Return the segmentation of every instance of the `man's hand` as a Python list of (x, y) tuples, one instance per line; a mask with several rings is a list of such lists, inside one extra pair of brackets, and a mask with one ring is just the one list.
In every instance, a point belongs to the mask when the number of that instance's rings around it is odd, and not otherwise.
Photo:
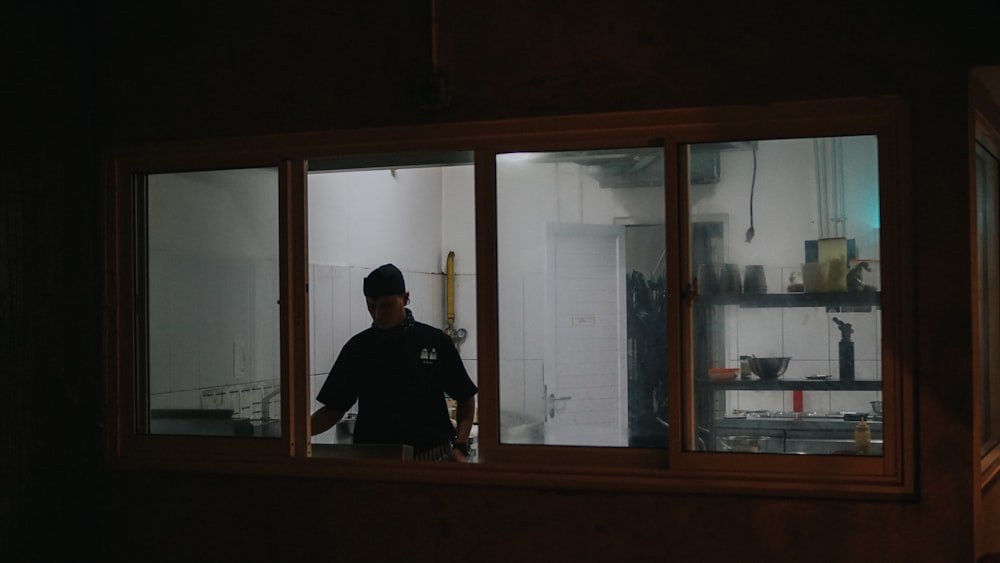
[(455, 442), (449, 454), (453, 461), (463, 463), (468, 461), (468, 457), (469, 447), (467, 442)]

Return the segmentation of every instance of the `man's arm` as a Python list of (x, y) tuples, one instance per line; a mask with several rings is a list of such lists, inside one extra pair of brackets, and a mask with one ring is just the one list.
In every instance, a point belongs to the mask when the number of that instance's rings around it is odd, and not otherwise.
[(338, 423), (343, 417), (345, 412), (334, 409), (328, 406), (323, 406), (311, 415), (311, 435), (314, 436), (322, 433), (328, 430)]
[[(456, 443), (463, 443), (468, 445), (471, 431), (475, 415), (475, 395), (467, 399), (457, 402), (456, 409)], [(467, 460), (465, 455), (456, 449), (451, 449), (451, 457), (457, 461), (463, 462)]]

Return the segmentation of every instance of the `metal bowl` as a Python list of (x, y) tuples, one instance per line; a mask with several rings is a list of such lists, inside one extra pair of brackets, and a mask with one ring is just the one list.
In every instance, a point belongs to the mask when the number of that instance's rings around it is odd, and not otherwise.
[(750, 453), (758, 453), (764, 451), (770, 438), (766, 436), (723, 436), (718, 438), (719, 443), (722, 451)]
[(762, 379), (768, 380), (777, 378), (784, 374), (791, 358), (789, 357), (760, 357), (752, 356), (749, 360), (749, 364), (752, 372)]

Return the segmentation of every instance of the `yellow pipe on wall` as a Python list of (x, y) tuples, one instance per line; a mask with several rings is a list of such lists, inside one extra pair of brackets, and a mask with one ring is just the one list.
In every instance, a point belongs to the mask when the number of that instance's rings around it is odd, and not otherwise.
[(454, 303), (454, 267), (455, 251), (450, 251), (447, 256), (446, 269), (446, 303), (447, 325), (452, 326), (455, 318)]

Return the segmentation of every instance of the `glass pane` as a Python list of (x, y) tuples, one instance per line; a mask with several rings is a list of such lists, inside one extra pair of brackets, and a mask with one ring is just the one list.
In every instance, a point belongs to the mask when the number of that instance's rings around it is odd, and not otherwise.
[[(386, 371), (366, 366), (358, 379), (347, 369), (333, 370), (348, 341), (373, 326), (363, 289), (365, 277), (382, 264), (392, 263), (401, 271), (410, 300), (406, 305), (414, 320), (442, 330), (451, 337), (462, 367), (473, 385), (477, 378), (477, 339), (474, 171), (471, 152), (378, 156), (311, 162), (308, 183), (311, 389), (313, 414), (324, 406), (343, 408), (344, 417), (331, 427), (312, 437), (313, 456), (387, 456), (399, 459), (414, 455), (420, 458), (424, 436), (438, 436), (440, 420), (458, 427), (456, 403), (445, 389), (458, 389), (444, 382), (445, 376), (435, 379), (437, 388), (420, 387), (418, 391), (434, 398), (418, 404), (402, 394), (397, 379), (383, 392), (373, 394), (364, 388)], [(445, 366), (446, 351), (417, 348), (417, 352), (435, 357), (413, 357), (423, 365)], [(378, 424), (381, 444), (371, 444), (362, 429)], [(478, 428), (474, 423), (470, 432), (470, 460), (474, 460)], [(359, 386), (354, 393), (343, 387), (330, 381), (348, 381)], [(400, 416), (403, 411), (420, 413), (419, 419)], [(465, 376), (453, 369), (446, 369), (448, 375)], [(314, 431), (319, 427), (314, 417)]]
[(976, 156), (977, 201), (978, 223), (980, 335), (981, 370), (982, 448), (984, 453), (1000, 441), (1000, 346), (996, 345), (1000, 337), (1000, 289), (995, 280), (1000, 279), (1000, 228), (997, 221), (998, 205), (997, 195), (1000, 188), (1000, 161), (981, 145), (977, 145)]
[(149, 433), (161, 434), (280, 437), (280, 403), (278, 179), (276, 168), (149, 175), (147, 179), (146, 206), (147, 227), (148, 377)]
[[(878, 145), (875, 135), (690, 145), (691, 178), (689, 183), (691, 231), (690, 242), (691, 271), (699, 292), (693, 312), (693, 351), (695, 427), (686, 431), (688, 450), (813, 454), (882, 454), (882, 440)], [(707, 161), (712, 174), (701, 173)]]
[(500, 443), (632, 447), (666, 447), (666, 391), (664, 171), (661, 148), (631, 148), (625, 149), (506, 154), (497, 157), (497, 214), (499, 315)]

